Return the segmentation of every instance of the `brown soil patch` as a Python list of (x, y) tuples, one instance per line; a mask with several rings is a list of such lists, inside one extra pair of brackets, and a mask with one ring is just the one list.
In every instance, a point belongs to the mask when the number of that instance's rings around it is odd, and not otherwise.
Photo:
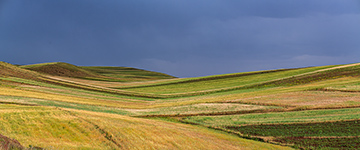
[(17, 141), (18, 140), (7, 138), (9, 137), (4, 136), (0, 134), (0, 149), (7, 150), (19, 149), (21, 150), (25, 148)]

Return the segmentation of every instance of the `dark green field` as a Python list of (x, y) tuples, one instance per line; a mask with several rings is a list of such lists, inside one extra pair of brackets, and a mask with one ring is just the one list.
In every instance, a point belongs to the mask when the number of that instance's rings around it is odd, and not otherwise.
[[(355, 142), (360, 140), (360, 120), (355, 120), (351, 121), (341, 121), (331, 122), (309, 123), (283, 124), (261, 125), (235, 126), (226, 126), (223, 128), (239, 132), (245, 135), (255, 136), (270, 137), (275, 137), (275, 141), (285, 143), (295, 144), (296, 146), (301, 147), (309, 148), (314, 147), (314, 148), (327, 146), (326, 147), (340, 148), (338, 147), (347, 148), (360, 148), (360, 143), (356, 143), (347, 145), (344, 145), (344, 141), (346, 140)], [(316, 141), (317, 140), (321, 139), (322, 142)]]

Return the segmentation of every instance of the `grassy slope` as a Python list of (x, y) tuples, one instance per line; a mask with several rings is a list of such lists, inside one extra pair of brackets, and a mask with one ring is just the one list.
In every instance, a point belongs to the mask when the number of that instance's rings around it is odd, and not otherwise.
[(98, 75), (89, 71), (87, 71), (81, 68), (71, 64), (59, 62), (55, 62), (53, 63), (47, 63), (28, 65), (20, 66), (20, 68), (22, 68), (38, 72), (50, 75), (60, 76), (75, 77), (97, 77)]
[[(267, 123), (273, 123), (318, 122), (354, 119), (358, 118), (357, 107), (360, 107), (360, 94), (358, 86), (360, 69), (359, 65), (337, 65), (294, 69), (231, 74), (205, 77), (148, 82), (120, 84), (113, 82), (116, 86), (121, 85), (120, 90), (108, 88), (113, 84), (109, 82), (97, 81), (93, 84), (82, 79), (52, 77), (46, 78), (53, 82), (36, 81), (22, 76), (8, 77), (2, 76), (0, 82), (0, 96), (0, 103), (31, 104), (75, 109), (69, 112), (77, 110), (88, 110), (87, 114), (100, 114), (94, 112), (102, 112), (126, 115), (206, 115), (208, 116), (188, 117), (180, 118), (180, 121), (214, 127), (224, 130), (221, 125), (237, 125)], [(94, 67), (96, 74), (106, 75), (114, 77), (120, 71), (110, 67)], [(108, 119), (99, 117), (103, 119), (95, 119), (98, 127), (102, 125), (107, 128), (105, 123)], [(14, 70), (25, 70), (12, 65), (10, 71), (1, 71), (8, 74)], [(150, 95), (150, 97), (141, 97), (134, 95), (126, 95), (135, 91), (140, 95)], [(157, 140), (171, 142), (172, 140), (161, 138)], [(147, 131), (143, 130), (134, 135), (140, 135)], [(310, 110), (321, 108), (326, 110)], [(313, 118), (305, 114), (313, 114)], [(118, 128), (110, 131), (115, 133)], [(40, 76), (36, 73), (32, 72), (36, 76)], [(270, 111), (282, 111), (272, 113)], [(162, 95), (166, 97), (159, 99)]]
[[(57, 78), (56, 80), (61, 80), (61, 85), (62, 84), (67, 84), (67, 86), (78, 87), (82, 84), (81, 88), (123, 95), (132, 96), (152, 98), (156, 99), (161, 98), (170, 98), (191, 96), (208, 94), (213, 93), (217, 93), (227, 91), (232, 91), (242, 89), (248, 89), (257, 86), (276, 86), (286, 84), (290, 85), (294, 82), (294, 84), (300, 80), (312, 78), (314, 76), (322, 76), (321, 74), (315, 72), (317, 71), (333, 67), (335, 66), (324, 66), (322, 67), (315, 67), (298, 69), (288, 70), (280, 70), (261, 72), (228, 75), (212, 77), (192, 79), (184, 81), (185, 80), (177, 81), (169, 81), (172, 83), (168, 83), (159, 85), (149, 85), (145, 87), (134, 88), (118, 90), (114, 89), (107, 89), (96, 87), (92, 85)], [(49, 81), (55, 83), (59, 83), (60, 81)], [(316, 80), (323, 80), (321, 79), (313, 78)], [(313, 82), (311, 81), (303, 81), (306, 82)], [(78, 85), (73, 86), (74, 83)]]
[[(21, 82), (43, 87), (49, 87), (46, 89), (42, 88), (26, 87), (22, 87), (22, 89), (26, 89), (25, 93), (26, 92), (34, 93), (27, 96), (36, 95), (40, 96), (33, 96), (33, 98), (45, 98), (49, 99), (49, 95), (53, 95), (51, 100), (65, 101), (70, 102), (68, 99), (59, 98), (56, 94), (59, 94), (69, 96), (83, 97), (88, 100), (76, 100), (80, 98), (72, 98), (72, 102), (78, 103), (87, 104), (89, 98), (92, 99), (96, 97), (103, 100), (117, 100), (117, 102), (109, 101), (110, 106), (116, 103), (123, 103), (114, 105), (114, 106), (131, 108), (158, 107), (164, 107), (182, 105), (186, 105), (204, 102), (211, 102), (225, 100), (230, 100), (239, 99), (243, 102), (248, 102), (268, 103), (267, 101), (260, 101), (253, 98), (251, 99), (243, 100), (240, 98), (252, 97), (255, 95), (266, 95), (285, 92), (296, 91), (309, 90), (307, 89), (322, 87), (321, 83), (328, 85), (332, 84), (336, 85), (338, 83), (342, 85), (346, 84), (345, 81), (347, 82), (354, 81), (354, 79), (340, 78), (339, 80), (335, 79), (330, 80), (326, 80), (323, 82), (316, 82), (316, 84), (308, 84), (296, 86), (282, 87), (280, 91), (279, 88), (253, 88), (241, 90), (237, 90), (232, 92), (222, 92), (216, 95), (210, 96), (198, 96), (198, 98), (188, 97), (190, 98), (182, 98), (167, 100), (166, 101), (160, 100), (156, 100), (150, 104), (147, 101), (152, 99), (143, 99), (135, 98), (135, 100), (141, 100), (136, 103), (129, 103), (129, 101), (133, 101), (134, 97), (128, 96), (124, 96), (118, 95), (116, 90), (114, 93), (108, 93), (106, 94), (101, 91), (109, 92), (108, 89), (104, 89), (98, 92), (93, 92), (86, 90), (78, 90), (71, 88), (67, 88), (59, 86), (55, 88), (51, 85), (47, 84), (47, 85), (41, 83), (31, 83), (22, 79), (17, 79), (7, 78), (2, 80), (8, 80)], [(12, 89), (6, 93), (6, 90), (3, 90), (3, 94), (11, 95), (16, 96), (21, 96), (21, 94), (15, 94), (19, 92), (11, 92), (14, 91), (24, 91), (20, 89)], [(278, 103), (270, 102), (272, 104), (278, 105), (285, 102), (283, 101), (278, 101)], [(107, 98), (97, 97), (101, 95), (107, 95)], [(88, 103), (93, 105), (97, 103), (92, 100), (94, 102)], [(74, 86), (79, 87), (78, 83), (73, 85)], [(229, 81), (237, 82), (237, 80), (231, 80)], [(109, 106), (106, 103), (101, 105)], [(41, 95), (45, 92), (48, 94)], [(268, 76), (266, 73), (264, 76)]]
[(0, 77), (14, 77), (30, 79), (34, 79), (39, 76), (39, 74), (35, 72), (20, 68), (14, 65), (5, 62), (1, 62), (0, 60)]
[(7, 135), (12, 138), (18, 139), (24, 145), (32, 145), (44, 148), (67, 149), (77, 149), (81, 148), (94, 149), (184, 149), (263, 149), (278, 149), (283, 147), (237, 138), (237, 137), (204, 128), (161, 121), (157, 121), (145, 119), (133, 118), (124, 116), (109, 114), (82, 111), (66, 110), (51, 108), (31, 106), (3, 105), (0, 104), (0, 127), (1, 133)]
[[(61, 84), (66, 84), (73, 87), (78, 87), (82, 84), (81, 88), (89, 89), (99, 91), (131, 96), (151, 98), (157, 99), (181, 97), (209, 94), (210, 93), (215, 93), (227, 91), (231, 91), (241, 89), (246, 89), (252, 86), (256, 86), (258, 84), (263, 84), (270, 81), (282, 79), (284, 77), (292, 76), (315, 71), (326, 68), (333, 67), (331, 66), (326, 66), (324, 67), (318, 67), (302, 69), (288, 70), (279, 70), (263, 72), (247, 73), (236, 74), (211, 77), (199, 78), (192, 79), (176, 80), (154, 85), (146, 85), (146, 87), (141, 86), (141, 88), (132, 88), (128, 90), (120, 89), (122, 90), (111, 89), (107, 89), (96, 87), (92, 84), (82, 83), (79, 81), (74, 81), (70, 79), (66, 80), (57, 78), (56, 81), (50, 81), (54, 83), (59, 83), (61, 80)], [(154, 88), (156, 89), (145, 90), (141, 90), (144, 88)], [(77, 84), (77, 86), (70, 85), (72, 84)], [(175, 92), (184, 92), (182, 93), (173, 93)]]
[(270, 81), (277, 80), (288, 77), (290, 77), (302, 74), (317, 71), (323, 69), (334, 67), (335, 66), (324, 66), (318, 67), (305, 68), (290, 70), (285, 70), (269, 72), (260, 73), (247, 75), (232, 76), (226, 75), (222, 76), (218, 76), (214, 80), (213, 77), (203, 78), (200, 80), (193, 80), (192, 82), (176, 81), (170, 84), (163, 84), (151, 86), (143, 87), (136, 87), (124, 89), (130, 91), (147, 93), (164, 94), (172, 94), (177, 95), (175, 94), (183, 95), (187, 93), (191, 94), (192, 93), (199, 93), (209, 91), (215, 91), (213, 92), (219, 91), (234, 90), (244, 88), (248, 86), (265, 83)]
[[(69, 148), (73, 149), (84, 148), (101, 149), (105, 148), (110, 149), (116, 148), (129, 149), (137, 148), (142, 149), (150, 148), (151, 149), (206, 149), (204, 148), (216, 149), (278, 149), (282, 147), (242, 139), (213, 130), (174, 123), (169, 123), (161, 121), (152, 121), (144, 119), (139, 119), (116, 115), (112, 115), (89, 112), (80, 112), (73, 110), (66, 111), (57, 109), (35, 106), (20, 106), (23, 105), (41, 105), (47, 102), (54, 102), (53, 107), (60, 103), (68, 103), (69, 105), (77, 105), (103, 107), (120, 107), (128, 105), (125, 101), (131, 101), (133, 106), (139, 105), (129, 98), (104, 93), (85, 90), (47, 83), (42, 80), (29, 80), (30, 78), (8, 74), (2, 77), (0, 95), (5, 95), (0, 98), (1, 105), (0, 110), (0, 119), (2, 119), (0, 126), (1, 133), (9, 136), (18, 140), (25, 145), (33, 145), (48, 148)], [(36, 73), (36, 78), (44, 78)], [(17, 69), (24, 70), (15, 66), (13, 70)], [(21, 97), (28, 97), (32, 100), (25, 99)], [(6, 74), (10, 71), (3, 70)]]
[(152, 79), (150, 80), (159, 79), (167, 79), (174, 78), (174, 77), (169, 75), (157, 72), (148, 71), (140, 69), (133, 68), (127, 67), (110, 67), (102, 66), (104, 67), (98, 66), (84, 66), (80, 67), (82, 68), (89, 71), (106, 76), (120, 78), (129, 78), (129, 80), (133, 80), (134, 78), (143, 79)]
[(138, 81), (142, 81), (162, 79), (170, 79), (175, 77), (161, 73), (148, 71), (134, 68), (126, 67), (97, 67), (87, 66), (81, 67), (66, 63), (60, 62), (55, 62), (53, 63), (45, 63), (29, 65), (20, 66), (21, 68), (30, 70), (50, 75), (80, 78), (89, 80), (102, 81), (123, 82)]

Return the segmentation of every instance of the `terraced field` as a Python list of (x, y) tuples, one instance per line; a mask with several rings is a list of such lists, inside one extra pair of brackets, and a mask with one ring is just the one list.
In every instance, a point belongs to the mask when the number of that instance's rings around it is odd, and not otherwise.
[(81, 67), (65, 63), (52, 63), (18, 66), (0, 62), (0, 133), (8, 144), (13, 139), (17, 140), (23, 147), (38, 147), (50, 149), (292, 149), (317, 149), (326, 148), (343, 149), (360, 148), (359, 143), (358, 123), (360, 116), (360, 64), (353, 64), (259, 71), (192, 78), (178, 78), (168, 75), (139, 69), (123, 67)]

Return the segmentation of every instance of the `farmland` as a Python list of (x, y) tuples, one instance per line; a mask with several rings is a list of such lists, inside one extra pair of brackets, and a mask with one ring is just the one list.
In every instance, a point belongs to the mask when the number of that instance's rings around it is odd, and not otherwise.
[(178, 78), (161, 73), (126, 67), (86, 66), (80, 66), (64, 63), (51, 63), (17, 66), (0, 61), (0, 134), (2, 139), (17, 146), (21, 145), (26, 148), (35, 147), (51, 149), (294, 149), (325, 149), (329, 148), (342, 149), (359, 148), (360, 88), (360, 64), (351, 64), (285, 69), (268, 70), (190, 78)]

